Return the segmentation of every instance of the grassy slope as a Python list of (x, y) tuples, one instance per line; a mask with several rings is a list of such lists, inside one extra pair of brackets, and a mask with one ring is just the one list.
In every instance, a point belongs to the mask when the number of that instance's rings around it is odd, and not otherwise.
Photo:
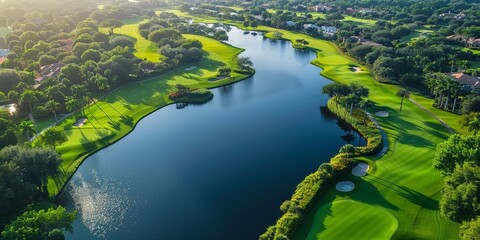
[[(434, 118), (408, 101), (404, 101), (404, 111), (399, 115), (398, 110), (400, 100), (394, 96), (399, 86), (381, 84), (374, 80), (368, 70), (359, 65), (341, 53), (333, 43), (313, 38), (305, 35), (263, 26), (259, 26), (258, 31), (279, 31), (283, 33), (283, 37), (288, 40), (303, 38), (310, 42), (311, 49), (317, 52), (318, 58), (311, 62), (324, 69), (321, 74), (333, 80), (345, 83), (356, 82), (370, 88), (370, 97), (378, 105), (374, 111), (387, 110), (391, 115), (387, 118), (379, 118), (378, 120), (387, 133), (390, 143), (390, 150), (384, 157), (377, 159), (372, 157), (363, 159), (375, 165), (374, 171), (362, 179), (353, 179), (357, 184), (357, 190), (349, 194), (340, 194), (333, 189), (316, 203), (316, 206), (299, 232), (297, 239), (304, 239), (310, 232), (311, 226), (313, 231), (324, 222), (320, 217), (313, 223), (314, 216), (318, 211), (325, 216), (341, 211), (345, 204), (336, 204), (336, 202), (351, 199), (358, 203), (363, 203), (374, 206), (386, 211), (394, 216), (398, 223), (398, 227), (392, 239), (458, 239), (458, 225), (440, 216), (437, 208), (443, 181), (439, 174), (433, 169), (431, 165), (436, 145), (449, 137), (448, 131)], [(337, 225), (351, 226), (355, 225), (359, 227), (366, 225), (361, 220), (368, 217), (370, 211), (361, 211), (357, 217), (339, 215), (332, 215)], [(325, 228), (328, 239), (351, 239), (351, 229)], [(458, 116), (438, 110), (438, 115), (453, 127), (458, 128), (454, 123), (458, 120)], [(427, 100), (420, 96), (413, 94), (414, 98), (428, 108), (433, 109)], [(365, 71), (353, 73), (349, 68), (353, 65), (361, 67)], [(319, 206), (331, 205), (327, 213)], [(240, 23), (232, 23), (238, 27)], [(213, 23), (213, 18), (207, 20)], [(383, 235), (378, 237), (383, 240)], [(202, 21), (201, 17), (196, 20)]]
[(56, 195), (67, 179), (78, 167), (86, 156), (118, 140), (130, 132), (141, 118), (162, 107), (172, 103), (168, 98), (168, 93), (174, 91), (175, 84), (182, 84), (194, 88), (212, 88), (238, 81), (248, 76), (233, 72), (230, 79), (212, 82), (207, 80), (216, 76), (218, 68), (228, 66), (235, 69), (235, 58), (242, 50), (205, 37), (193, 35), (183, 35), (187, 38), (200, 40), (204, 47), (205, 55), (203, 60), (195, 65), (197, 69), (190, 71), (181, 68), (161, 76), (122, 87), (106, 95), (105, 99), (99, 100), (84, 111), (90, 122), (82, 127), (73, 127), (76, 118), (80, 118), (80, 113), (68, 118), (59, 124), (65, 128), (68, 138), (67, 142), (57, 147), (64, 160), (62, 166), (66, 173), (64, 178), (58, 182), (50, 181), (49, 188), (50, 194)]
[(152, 62), (160, 62), (162, 56), (157, 52), (158, 50), (157, 46), (152, 42), (147, 40), (140, 35), (139, 28), (139, 23), (133, 23), (131, 24), (126, 24), (121, 27), (114, 30), (115, 34), (127, 35), (135, 39), (136, 41), (134, 46), (136, 50), (134, 54), (137, 57), (141, 59), (146, 59)]

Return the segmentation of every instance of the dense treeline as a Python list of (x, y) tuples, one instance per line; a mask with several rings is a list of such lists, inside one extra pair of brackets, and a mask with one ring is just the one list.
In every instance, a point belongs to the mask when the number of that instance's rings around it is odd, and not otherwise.
[(480, 137), (476, 136), (469, 136), (453, 135), (445, 142), (438, 145), (434, 161), (434, 167), (441, 172), (445, 179), (445, 185), (442, 191), (442, 198), (440, 202), (440, 209), (442, 214), (453, 221), (458, 222), (462, 224), (460, 234), (463, 239), (477, 239), (480, 235), (480, 162)]
[[(462, 106), (464, 102), (468, 104), (477, 102), (468, 101), (476, 95), (471, 86), (455, 84), (453, 80), (442, 77), (440, 73), (461, 72), (477, 76), (479, 68), (472, 63), (480, 62), (480, 54), (468, 41), (472, 39), (480, 39), (480, 5), (474, 1), (429, 0), (425, 1), (376, 1), (354, 0), (333, 1), (329, 0), (299, 1), (279, 0), (281, 1), (255, 1), (248, 4), (237, 1), (199, 1), (227, 6), (242, 5), (245, 9), (239, 11), (226, 7), (196, 4), (184, 4), (179, 8), (192, 14), (208, 15), (222, 19), (242, 21), (246, 27), (259, 24), (301, 32), (320, 38), (325, 38), (333, 41), (348, 54), (369, 67), (377, 80), (384, 83), (397, 84), (422, 92), (436, 100), (433, 106), (456, 113), (472, 113), (470, 106)], [(329, 34), (325, 28), (319, 29), (320, 26), (333, 28)], [(315, 15), (318, 10), (322, 15)], [(367, 24), (361, 21), (372, 21)], [(435, 77), (437, 81), (431, 81)]]

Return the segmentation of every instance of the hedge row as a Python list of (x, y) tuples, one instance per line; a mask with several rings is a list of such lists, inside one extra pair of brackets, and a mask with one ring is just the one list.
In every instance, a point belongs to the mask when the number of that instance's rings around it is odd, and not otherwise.
[[(330, 160), (330, 163), (325, 163), (321, 164), (318, 170), (308, 176), (297, 186), (295, 191), (290, 200), (285, 201), (280, 208), (283, 214), (278, 220), (276, 224), (267, 228), (266, 232), (259, 237), (260, 240), (273, 240), (292, 239), (302, 222), (305, 215), (311, 207), (314, 202), (318, 198), (329, 189), (331, 183), (347, 174), (353, 166), (355, 162), (346, 154), (339, 153)], [(349, 124), (367, 139), (367, 145), (364, 147), (356, 147), (357, 155), (367, 155), (377, 153), (381, 148), (382, 138), (380, 132), (373, 123), (365, 124), (352, 117), (348, 112), (341, 104), (337, 104), (331, 99), (326, 106), (338, 117)]]
[(328, 109), (339, 118), (347, 123), (359, 132), (367, 141), (366, 146), (362, 147), (356, 147), (356, 153), (359, 155), (372, 155), (378, 153), (382, 148), (382, 136), (380, 130), (376, 127), (374, 123), (368, 121), (365, 123), (350, 115), (349, 111), (343, 107), (343, 105), (337, 102), (335, 98), (331, 98), (327, 103)]

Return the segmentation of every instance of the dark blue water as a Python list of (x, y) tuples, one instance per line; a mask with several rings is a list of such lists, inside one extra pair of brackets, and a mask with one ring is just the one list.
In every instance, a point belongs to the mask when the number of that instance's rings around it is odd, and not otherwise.
[[(87, 159), (74, 176), (65, 191), (62, 202), (70, 210), (77, 209), (80, 214), (74, 225), (74, 234), (66, 236), (70, 239), (222, 239), (257, 239), (267, 226), (274, 223), (280, 214), (279, 207), (284, 200), (289, 199), (297, 184), (307, 175), (316, 170), (321, 163), (329, 160), (346, 141), (340, 136), (346, 135), (348, 130), (339, 127), (337, 121), (321, 113), (321, 107), (326, 104), (327, 96), (321, 94), (321, 87), (330, 81), (318, 75), (320, 70), (309, 63), (315, 57), (315, 53), (294, 50), (288, 42), (267, 40), (260, 36), (244, 35), (239, 29), (233, 29), (229, 34), (229, 44), (247, 49), (243, 54), (251, 58), (257, 71), (253, 77), (233, 85), (214, 89), (214, 99), (208, 103), (200, 106), (190, 106), (179, 110), (173, 105), (161, 109), (142, 120), (133, 132), (115, 144), (100, 151)], [(360, 137), (355, 134), (355, 144)]]

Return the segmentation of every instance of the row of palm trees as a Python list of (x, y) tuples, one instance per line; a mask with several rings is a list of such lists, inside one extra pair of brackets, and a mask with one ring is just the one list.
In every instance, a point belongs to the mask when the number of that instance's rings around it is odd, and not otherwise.
[(458, 111), (457, 107), (457, 103), (460, 98), (468, 93), (462, 84), (445, 75), (445, 74), (439, 73), (427, 74), (425, 84), (429, 90), (430, 94), (434, 96), (435, 102), (437, 107), (442, 109), (451, 111), (453, 112)]

